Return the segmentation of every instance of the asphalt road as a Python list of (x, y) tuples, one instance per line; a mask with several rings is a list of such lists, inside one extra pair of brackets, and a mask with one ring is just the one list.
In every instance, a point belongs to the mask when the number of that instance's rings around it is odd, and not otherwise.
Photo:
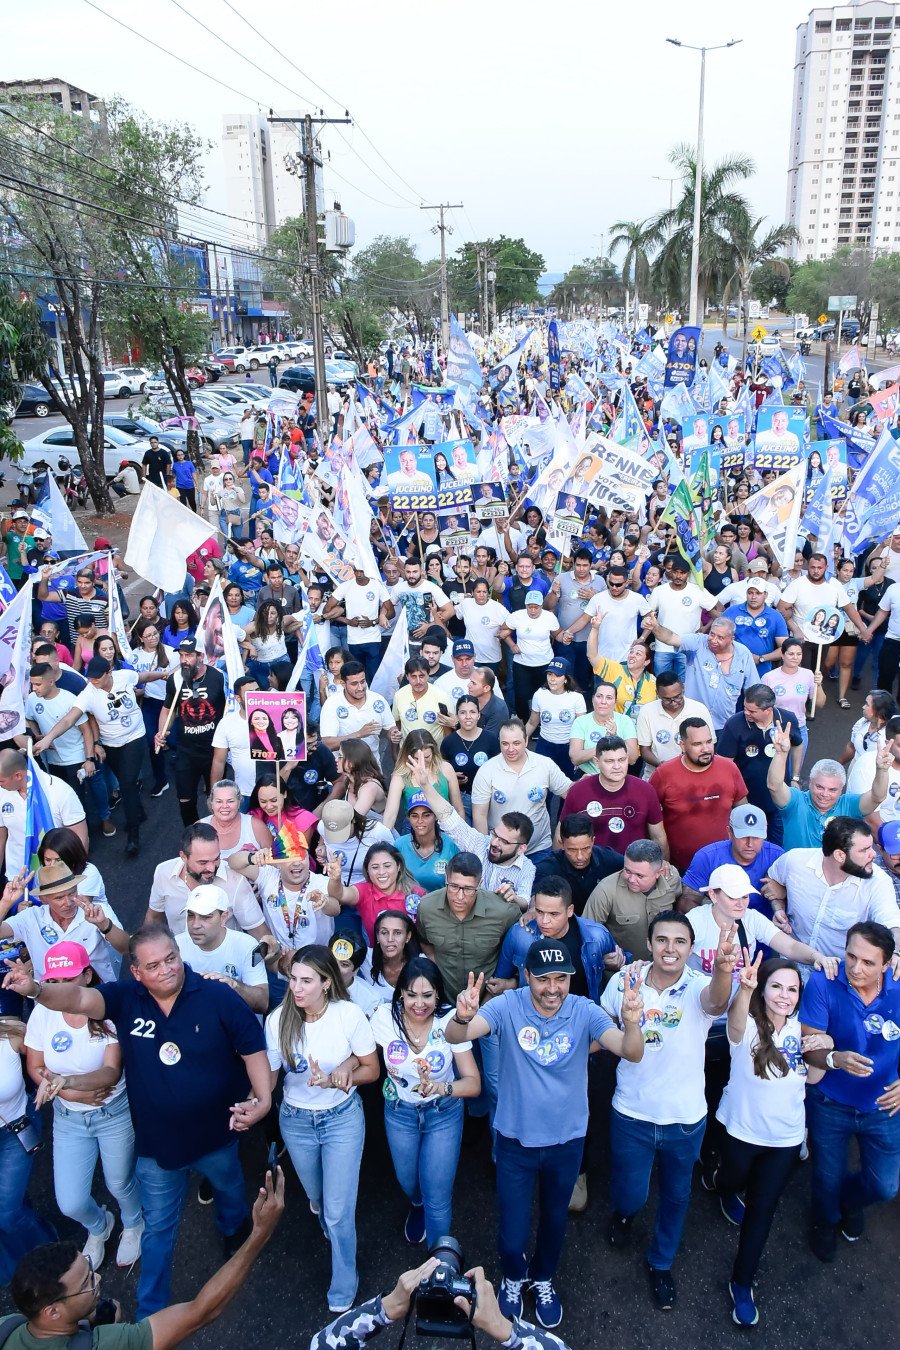
[[(612, 1089), (612, 1064), (608, 1059), (592, 1075), (590, 1097), (596, 1130), (588, 1172), (591, 1201), (585, 1214), (572, 1218), (557, 1284), (566, 1309), (562, 1331), (573, 1350), (613, 1345), (675, 1350), (733, 1346), (741, 1332), (731, 1322), (727, 1286), (736, 1235), (695, 1178), (693, 1202), (676, 1268), (680, 1299), (673, 1313), (659, 1313), (651, 1303), (642, 1264), (652, 1210), (637, 1222), (636, 1247), (627, 1254), (612, 1251), (605, 1242), (608, 1200), (607, 1118)], [(811, 1350), (827, 1341), (848, 1350), (898, 1345), (897, 1251), (900, 1240), (900, 1212), (896, 1203), (869, 1213), (865, 1237), (852, 1247), (842, 1241), (836, 1264), (823, 1267), (807, 1249), (805, 1227), (810, 1180), (810, 1164), (800, 1164), (775, 1221), (756, 1289), (761, 1315), (758, 1339), (770, 1350)], [(328, 1317), (324, 1296), (328, 1280), (328, 1250), (287, 1159), (287, 1211), (278, 1233), (254, 1269), (245, 1291), (215, 1326), (199, 1334), (195, 1343), (211, 1350), (239, 1350), (251, 1343), (301, 1347)], [(407, 1207), (394, 1177), (381, 1124), (381, 1096), (375, 1085), (365, 1091), (368, 1127), (358, 1210), (360, 1299), (388, 1287), (400, 1271), (424, 1259), (424, 1249), (409, 1249), (401, 1234)], [(91, 840), (91, 856), (103, 873), (111, 900), (128, 929), (138, 925), (144, 912), (154, 865), (176, 852), (180, 823), (173, 791), (157, 802), (144, 796), (148, 816), (139, 860), (124, 862), (125, 837)], [(493, 1171), (485, 1142), (464, 1148), (456, 1183), (454, 1229), (471, 1264), (483, 1263), (491, 1276), (497, 1276)], [(211, 1207), (200, 1208), (192, 1186), (182, 1226), (175, 1267), (175, 1296), (188, 1299), (220, 1263), (221, 1250)], [(861, 690), (851, 712), (841, 712), (831, 702), (813, 725), (812, 756), (841, 751), (865, 690)], [(118, 1222), (103, 1271), (103, 1293), (121, 1298), (129, 1315), (133, 1311), (136, 1277), (115, 1269)], [(32, 1188), (33, 1201), (45, 1214), (54, 1215), (48, 1149), (39, 1157)], [(251, 1196), (264, 1168), (265, 1149), (259, 1130), (244, 1142), (245, 1171)], [(81, 1229), (57, 1216), (60, 1235), (81, 1238)], [(8, 1293), (0, 1293), (0, 1311), (9, 1310)], [(98, 1170), (95, 1195), (103, 1190)]]

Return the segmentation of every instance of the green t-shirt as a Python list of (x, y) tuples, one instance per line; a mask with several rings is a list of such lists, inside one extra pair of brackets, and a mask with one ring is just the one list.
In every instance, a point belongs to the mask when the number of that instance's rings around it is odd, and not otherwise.
[[(92, 1350), (152, 1350), (153, 1338), (149, 1319), (144, 1319), (136, 1323), (105, 1324), (92, 1329)], [(39, 1338), (30, 1333), (26, 1322), (12, 1332), (5, 1344), (4, 1350), (66, 1350), (72, 1338), (68, 1336)], [(9, 1318), (0, 1318), (0, 1329)]]

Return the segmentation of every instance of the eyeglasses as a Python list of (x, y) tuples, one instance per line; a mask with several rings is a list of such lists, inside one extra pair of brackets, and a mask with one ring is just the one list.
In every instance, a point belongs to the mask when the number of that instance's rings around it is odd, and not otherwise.
[(94, 1268), (91, 1258), (86, 1256), (85, 1258), (89, 1267), (88, 1282), (77, 1290), (67, 1294), (61, 1295), (54, 1301), (59, 1302), (91, 1292), (95, 1289), (100, 1279), (100, 1275)]
[(448, 881), (446, 884), (447, 891), (466, 896), (473, 896), (477, 894), (478, 887), (469, 886), (465, 886)]
[(502, 836), (494, 828), (490, 832), (491, 837), (495, 839), (502, 844), (508, 847), (514, 847), (518, 845), (519, 840), (510, 840)]

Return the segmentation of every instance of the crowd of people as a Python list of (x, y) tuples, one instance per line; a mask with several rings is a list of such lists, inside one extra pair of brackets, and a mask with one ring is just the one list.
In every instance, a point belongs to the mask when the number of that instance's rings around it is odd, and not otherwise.
[[(181, 590), (140, 596), (124, 644), (108, 600), (124, 577), (85, 564), (60, 583), (51, 544), (18, 517), (4, 540), (36, 580), (28, 732), (0, 750), (0, 935), (8, 962), (0, 1024), (3, 1278), (53, 1233), (52, 1216), (28, 1197), (36, 1141), (51, 1130), (55, 1206), (83, 1231), (83, 1257), (99, 1271), (118, 1217), (95, 1197), (98, 1158), (121, 1225), (115, 1263), (138, 1268), (137, 1317), (151, 1319), (170, 1304), (173, 1256), (194, 1173), (231, 1258), (252, 1232), (238, 1140), (258, 1129), (292, 1165), (330, 1249), (329, 1312), (346, 1327), (359, 1292), (356, 1201), (367, 1136), (363, 1098), (381, 1091), (386, 1144), (408, 1211), (399, 1240), (414, 1246), (453, 1233), (453, 1185), (465, 1166), (464, 1138), (489, 1148), (496, 1176), (499, 1317), (522, 1330), (526, 1295), (543, 1329), (563, 1322), (557, 1276), (569, 1220), (594, 1198), (616, 1259), (630, 1247), (656, 1171), (660, 1198), (643, 1259), (655, 1307), (675, 1307), (677, 1260), (698, 1164), (702, 1187), (717, 1197), (723, 1224), (722, 1273), (738, 1325), (757, 1324), (756, 1275), (779, 1202), (802, 1158), (809, 1174), (809, 1246), (824, 1263), (863, 1234), (866, 1207), (895, 1198), (900, 1168), (900, 707), (895, 701), (900, 649), (900, 530), (846, 564), (803, 538), (788, 569), (742, 505), (763, 479), (749, 466), (725, 482), (698, 583), (667, 519), (668, 480), (661, 476), (634, 511), (598, 508), (565, 550), (525, 484), (486, 525), (472, 517), (465, 545), (447, 546), (436, 511), (401, 514), (369, 470), (370, 548), (334, 566), (277, 528), (278, 461), (295, 461), (306, 491), (331, 511), (337, 492), (304, 407), (263, 447), (244, 445), (252, 494), (249, 526), (220, 456), (196, 501), (218, 533), (188, 559)], [(91, 833), (113, 838), (120, 820), (143, 920), (125, 926), (90, 853)], [(174, 786), (179, 846), (148, 876), (140, 868), (142, 794), (162, 798)], [(253, 749), (276, 738), (247, 716), (250, 694), (301, 688), (306, 704), (288, 731), (291, 746), (262, 761)], [(808, 762), (809, 724), (836, 684), (839, 706), (863, 700), (844, 753)], [(239, 679), (204, 640), (203, 615), (217, 583), (244, 662)], [(818, 606), (846, 618), (831, 666), (802, 626)], [(610, 1194), (599, 1199), (587, 1148), (601, 1116), (609, 1121)], [(628, 383), (650, 433), (682, 447), (638, 376)], [(544, 358), (530, 356), (521, 377), (523, 407), (551, 397)], [(430, 409), (420, 429), (425, 448), (448, 441), (461, 414)], [(33, 867), (30, 777), (39, 781), (50, 815)], [(409, 642), (391, 690), (383, 680), (401, 616)], [(368, 381), (380, 399), (396, 374), (374, 363)], [(600, 1093), (596, 1057), (614, 1065), (612, 1096)], [(596, 390), (597, 409), (614, 424), (618, 404)], [(862, 695), (868, 655), (878, 684)], [(351, 412), (338, 398), (333, 432)]]

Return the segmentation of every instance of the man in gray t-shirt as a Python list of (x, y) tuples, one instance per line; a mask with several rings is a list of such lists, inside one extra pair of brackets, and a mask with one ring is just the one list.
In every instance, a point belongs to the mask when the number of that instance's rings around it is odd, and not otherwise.
[[(561, 1254), (571, 1194), (580, 1168), (588, 1118), (587, 1073), (589, 1053), (599, 1045), (634, 1063), (643, 1058), (642, 1004), (636, 971), (630, 969), (625, 976), (629, 1008), (621, 1031), (589, 998), (569, 994), (570, 978), (575, 969), (567, 945), (557, 940), (537, 938), (523, 961), (527, 986), (501, 994), (479, 1007), (485, 976), (469, 974), (468, 987), (458, 995), (456, 1015), (446, 1024), (445, 1035), (450, 1045), (489, 1036), (497, 1041), (500, 1065), (498, 1103), (495, 1119), (499, 1246), (503, 1279), (498, 1298), (505, 1316), (521, 1316), (522, 1290), (527, 1276), (535, 1292), (537, 1320), (545, 1327), (558, 1327), (563, 1311), (552, 1283)], [(540, 1180), (541, 1208), (534, 1253), (529, 1262), (525, 1255), (531, 1232), (532, 1199), (536, 1180)]]
[(592, 688), (592, 674), (586, 651), (590, 627), (585, 625), (569, 638), (567, 635), (571, 627), (585, 612), (587, 604), (594, 595), (606, 589), (606, 582), (592, 571), (592, 555), (589, 549), (579, 547), (574, 554), (572, 571), (558, 573), (544, 602), (544, 608), (555, 612), (560, 624), (560, 632), (554, 645), (557, 652), (571, 661), (576, 682), (585, 692)]

